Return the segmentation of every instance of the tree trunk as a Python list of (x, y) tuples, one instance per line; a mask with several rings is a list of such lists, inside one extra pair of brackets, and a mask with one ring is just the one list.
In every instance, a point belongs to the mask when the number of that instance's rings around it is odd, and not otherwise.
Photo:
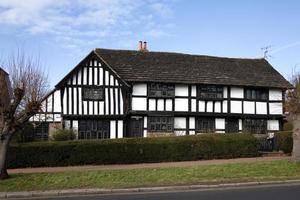
[(4, 135), (0, 136), (2, 137), (0, 141), (0, 180), (5, 179), (7, 179), (9, 176), (7, 172), (6, 159), (7, 161), (7, 152), (10, 140), (10, 136), (8, 135)]
[(292, 159), (293, 161), (300, 162), (300, 114), (297, 114), (293, 119), (293, 144)]

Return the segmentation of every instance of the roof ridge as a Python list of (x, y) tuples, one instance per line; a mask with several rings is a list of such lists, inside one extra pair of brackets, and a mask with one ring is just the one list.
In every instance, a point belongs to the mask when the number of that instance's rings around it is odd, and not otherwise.
[(140, 54), (153, 54), (151, 53), (158, 54), (165, 54), (182, 55), (189, 56), (206, 57), (211, 58), (226, 59), (243, 60), (265, 60), (265, 58), (260, 57), (256, 58), (246, 57), (234, 57), (220, 56), (216, 56), (200, 54), (195, 54), (179, 52), (167, 51), (151, 51), (143, 52), (138, 50), (122, 49), (101, 48), (95, 48), (95, 51), (97, 51), (97, 50), (101, 52), (101, 50), (110, 51), (130, 52)]

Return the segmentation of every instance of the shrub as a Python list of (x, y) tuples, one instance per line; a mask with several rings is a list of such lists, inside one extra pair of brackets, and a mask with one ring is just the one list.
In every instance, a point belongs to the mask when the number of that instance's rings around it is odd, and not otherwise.
[(210, 159), (232, 158), (245, 157), (254, 157), (259, 155), (257, 141), (251, 134), (202, 134), (204, 135), (173, 137), (151, 138), (130, 138), (107, 140), (84, 140), (57, 142), (39, 142), (15, 145), (10, 147), (8, 166), (11, 168), (29, 167), (52, 166), (64, 166), (75, 165), (98, 164), (118, 164), (141, 163), (179, 161)]
[(293, 139), (292, 132), (290, 131), (282, 131), (284, 132), (280, 132), (276, 133), (275, 138), (276, 136), (276, 142), (277, 150), (281, 150), (285, 153), (289, 153), (288, 154), (292, 152), (293, 144)]
[(51, 139), (55, 141), (59, 141), (74, 140), (75, 138), (75, 134), (72, 129), (58, 129), (54, 131), (51, 137), (52, 137)]

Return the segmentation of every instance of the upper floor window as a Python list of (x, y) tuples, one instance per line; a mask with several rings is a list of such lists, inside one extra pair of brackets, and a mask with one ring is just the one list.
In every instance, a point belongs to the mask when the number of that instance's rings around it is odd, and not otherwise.
[(198, 87), (198, 97), (204, 99), (219, 99), (223, 98), (223, 87), (219, 86), (212, 86), (214, 85), (208, 86), (203, 85)]
[(84, 87), (83, 90), (83, 100), (104, 100), (104, 88), (100, 87)]
[(268, 91), (265, 89), (245, 89), (245, 99), (252, 100), (267, 100), (268, 98)]
[(150, 119), (149, 120), (148, 127), (150, 128), (148, 128), (150, 132), (171, 132), (173, 131), (174, 121), (173, 117), (165, 116), (152, 116), (148, 118)]
[(155, 83), (150, 83), (148, 89), (148, 93), (149, 97), (174, 97), (175, 93), (175, 90), (174, 85), (167, 84)]

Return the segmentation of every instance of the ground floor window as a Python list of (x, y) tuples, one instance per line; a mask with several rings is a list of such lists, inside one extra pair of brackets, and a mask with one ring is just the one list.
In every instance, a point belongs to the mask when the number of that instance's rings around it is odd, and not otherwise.
[(259, 134), (263, 134), (267, 133), (267, 120), (265, 119), (244, 119), (243, 122), (243, 132), (246, 133)]
[(48, 140), (49, 127), (49, 123), (47, 122), (40, 122), (36, 124), (34, 128), (34, 140), (40, 140), (45, 141), (43, 140)]
[(211, 117), (198, 117), (196, 121), (196, 131), (199, 133), (214, 133), (215, 131), (215, 118)]
[(174, 123), (174, 118), (169, 116), (150, 116), (149, 119), (148, 123), (149, 131), (152, 132), (171, 132), (173, 131)]
[(110, 138), (110, 121), (108, 120), (79, 120), (78, 139), (106, 139)]

